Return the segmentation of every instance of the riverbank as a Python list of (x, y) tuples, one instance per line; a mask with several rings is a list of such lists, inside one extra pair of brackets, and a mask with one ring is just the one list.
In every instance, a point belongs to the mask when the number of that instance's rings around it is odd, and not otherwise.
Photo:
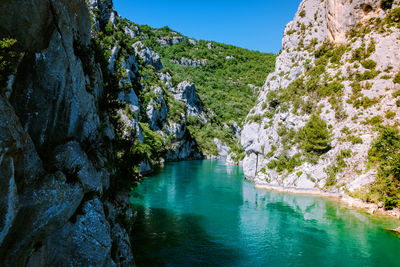
[[(400, 220), (400, 209), (387, 210), (380, 208), (377, 204), (373, 203), (368, 203), (356, 198), (351, 197), (343, 193), (339, 193), (317, 190), (319, 189), (305, 189), (279, 186), (267, 184), (262, 184), (258, 183), (253, 179), (245, 178), (248, 180), (253, 182), (255, 187), (259, 189), (276, 191), (278, 192), (295, 194), (310, 195), (317, 196), (334, 199), (338, 201), (348, 208), (353, 208), (361, 210), (373, 215), (387, 216)], [(395, 230), (400, 233), (400, 227)]]

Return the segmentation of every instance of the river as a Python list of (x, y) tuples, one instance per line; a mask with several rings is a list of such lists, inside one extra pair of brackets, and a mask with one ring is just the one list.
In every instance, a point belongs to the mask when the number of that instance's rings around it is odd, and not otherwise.
[(222, 160), (205, 160), (167, 163), (153, 176), (146, 178), (143, 183), (133, 190), (131, 200), (135, 214), (134, 227), (132, 237), (136, 266), (246, 266), (250, 267), (271, 266), (400, 266), (400, 238), (395, 234), (387, 230), (400, 225), (398, 221), (374, 216), (358, 211), (341, 207), (337, 201), (318, 197), (290, 194), (256, 189), (251, 182), (244, 180), (242, 168), (238, 166), (225, 166)]

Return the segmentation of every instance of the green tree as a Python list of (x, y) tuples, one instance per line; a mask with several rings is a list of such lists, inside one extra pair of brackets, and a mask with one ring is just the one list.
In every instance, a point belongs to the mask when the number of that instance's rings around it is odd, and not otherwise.
[(380, 196), (379, 200), (383, 201), (385, 208), (389, 209), (400, 206), (400, 136), (397, 129), (393, 128), (383, 127), (380, 131), (380, 135), (372, 145), (368, 155), (369, 157), (369, 161), (378, 165), (378, 177), (372, 189), (375, 192)]
[(383, 10), (387, 10), (392, 8), (392, 7), (394, 0), (381, 0), (381, 4), (380, 5)]
[(313, 114), (303, 129), (299, 131), (299, 135), (302, 148), (307, 152), (312, 153), (321, 154), (325, 153), (330, 150), (331, 146), (330, 144), (331, 140), (331, 135), (329, 130), (325, 121), (315, 114)]

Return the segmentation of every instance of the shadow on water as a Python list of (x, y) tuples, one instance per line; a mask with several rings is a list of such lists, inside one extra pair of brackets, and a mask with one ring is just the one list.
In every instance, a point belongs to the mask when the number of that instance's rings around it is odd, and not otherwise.
[(200, 224), (202, 220), (201, 216), (186, 214), (177, 214), (164, 209), (154, 208), (148, 208), (138, 205), (134, 205), (134, 208), (137, 213), (133, 227), (135, 233), (146, 233), (146, 235), (134, 234), (132, 237), (134, 254), (137, 266), (233, 266), (240, 256), (240, 250), (236, 248), (224, 246), (223, 244), (212, 240), (213, 238), (207, 234)]

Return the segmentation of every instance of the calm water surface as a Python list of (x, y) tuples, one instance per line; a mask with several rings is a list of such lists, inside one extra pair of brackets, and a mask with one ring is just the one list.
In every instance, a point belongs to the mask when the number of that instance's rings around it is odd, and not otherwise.
[(131, 201), (136, 213), (133, 236), (133, 241), (136, 265), (141, 266), (321, 266), (400, 266), (400, 238), (386, 229), (400, 225), (397, 221), (371, 216), (354, 210), (344, 209), (335, 201), (322, 198), (273, 192), (255, 189), (252, 183), (244, 180), (241, 167), (224, 165), (222, 161), (211, 160), (168, 163), (154, 176), (148, 178), (133, 191)]

